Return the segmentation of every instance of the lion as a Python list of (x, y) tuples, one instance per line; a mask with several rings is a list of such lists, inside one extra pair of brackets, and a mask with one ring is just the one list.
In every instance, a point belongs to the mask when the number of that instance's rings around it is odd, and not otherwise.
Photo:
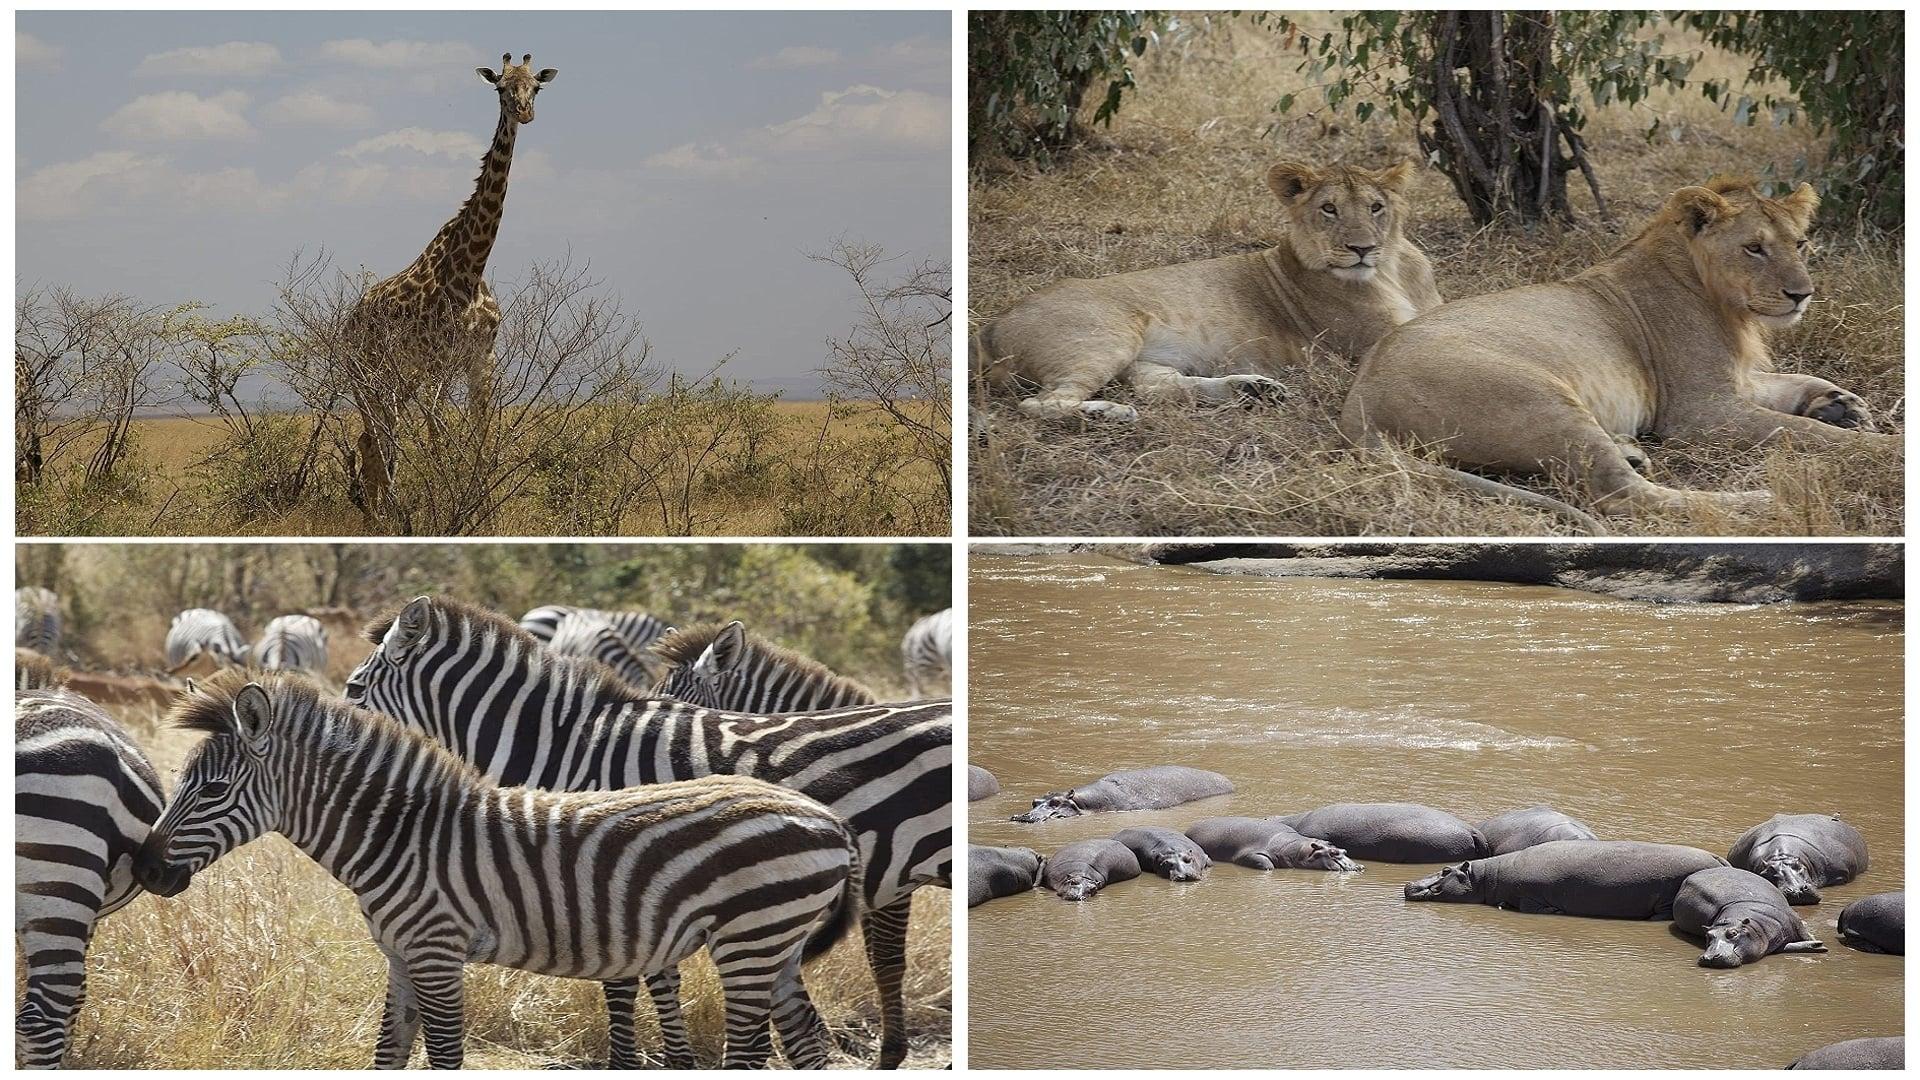
[(1019, 402), (1021, 411), (1035, 417), (1083, 416), (1113, 420), (1137, 419), (1134, 407), (1093, 397), (1104, 385), (1123, 379), (1141, 398), (1221, 404), (1283, 400), (1286, 390), (1277, 378), (1316, 345), (1356, 359), (1392, 328), (1442, 303), (1428, 259), (1403, 235), (1404, 205), (1399, 195), (1413, 168), (1404, 161), (1379, 172), (1342, 165), (1323, 171), (1298, 163), (1275, 163), (1265, 178), (1289, 218), (1284, 243), (1263, 251), (1050, 285), (1014, 305), (975, 335), (971, 351), (974, 373), (996, 386), (1037, 385), (1038, 393)]
[[(1605, 260), (1566, 281), (1515, 288), (1456, 301), (1393, 330), (1363, 359), (1338, 421), (1341, 432), (1356, 445), (1376, 445), (1382, 436), (1438, 447), (1445, 458), (1467, 467), (1516, 474), (1570, 471), (1604, 514), (1711, 507), (1738, 511), (1766, 506), (1770, 492), (1690, 492), (1655, 484), (1639, 474), (1647, 459), (1635, 440), (1644, 437), (1745, 449), (1782, 440), (1804, 446), (1899, 445), (1896, 437), (1874, 433), (1868, 408), (1860, 397), (1820, 377), (1772, 371), (1767, 335), (1800, 321), (1815, 290), (1803, 258), (1818, 197), (1806, 183), (1783, 198), (1765, 197), (1748, 178), (1720, 177), (1675, 191), (1646, 225)], [(1539, 505), (1548, 499), (1448, 468), (1450, 477), (1478, 489)]]

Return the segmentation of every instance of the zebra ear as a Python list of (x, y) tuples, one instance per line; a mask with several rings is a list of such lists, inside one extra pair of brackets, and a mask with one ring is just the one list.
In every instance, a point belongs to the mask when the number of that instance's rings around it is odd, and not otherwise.
[(235, 698), (233, 708), (234, 730), (243, 743), (256, 752), (263, 751), (272, 715), (271, 700), (259, 683), (248, 683)]
[(401, 658), (426, 635), (430, 598), (424, 595), (415, 598), (406, 605), (395, 619), (382, 643), (383, 647), (396, 659)]
[(708, 673), (718, 673), (732, 670), (742, 662), (746, 653), (746, 631), (742, 622), (735, 620), (725, 625), (695, 663), (698, 670)]

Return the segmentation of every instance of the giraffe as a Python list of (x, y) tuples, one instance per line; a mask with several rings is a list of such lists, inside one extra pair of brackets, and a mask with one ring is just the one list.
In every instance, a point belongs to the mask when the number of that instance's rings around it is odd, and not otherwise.
[(472, 194), (408, 268), (368, 288), (350, 312), (346, 325), (347, 342), (354, 356), (350, 380), (362, 427), (356, 442), (358, 501), (370, 519), (386, 506), (396, 466), (395, 428), (401, 406), (424, 386), (438, 386), (457, 373), (464, 374), (472, 428), (483, 444), (490, 419), (495, 336), (503, 316), (483, 276), (500, 225), (517, 128), (534, 120), (534, 97), (557, 76), (557, 69), (531, 70), (531, 53), (516, 65), (503, 53), (501, 72), (477, 67), (477, 75), (496, 88), (500, 108), (497, 126)]

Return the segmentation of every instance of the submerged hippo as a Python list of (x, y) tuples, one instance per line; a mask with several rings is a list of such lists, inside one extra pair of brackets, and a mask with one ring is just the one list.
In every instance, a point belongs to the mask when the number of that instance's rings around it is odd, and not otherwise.
[(1131, 850), (1111, 837), (1068, 844), (1046, 860), (1042, 873), (1042, 884), (1066, 900), (1079, 901), (1089, 899), (1108, 884), (1138, 877), (1141, 872), (1140, 864)]
[(1209, 854), (1185, 835), (1175, 830), (1162, 827), (1136, 827), (1119, 832), (1112, 838), (1133, 852), (1143, 872), (1155, 873), (1174, 881), (1199, 881), (1213, 864)]
[(1529, 808), (1511, 811), (1486, 820), (1476, 826), (1489, 845), (1489, 853), (1496, 855), (1509, 853), (1550, 841), (1596, 839), (1595, 834), (1587, 825), (1565, 814), (1544, 805), (1537, 805)]
[(1702, 967), (1731, 968), (1754, 962), (1774, 953), (1826, 952), (1826, 946), (1813, 938), (1800, 918), (1795, 914), (1778, 888), (1761, 876), (1737, 867), (1719, 866), (1699, 871), (1685, 879), (1673, 903), (1675, 929), (1705, 941), (1706, 947), (1698, 962)]
[(1475, 827), (1450, 814), (1424, 805), (1401, 803), (1341, 803), (1298, 814), (1271, 819), (1290, 826), (1304, 836), (1327, 840), (1358, 859), (1400, 863), (1435, 863), (1490, 855), (1486, 840)]
[(1012, 895), (1034, 889), (1040, 882), (1046, 862), (1045, 858), (1031, 848), (1015, 847), (993, 847), (969, 845), (967, 861), (969, 892), (968, 907), (975, 907), (991, 899)]
[(1243, 817), (1214, 817), (1199, 820), (1188, 828), (1186, 835), (1212, 857), (1257, 870), (1289, 868), (1335, 871), (1359, 871), (1365, 868), (1351, 859), (1345, 851), (1328, 841), (1304, 836), (1278, 820)]
[(979, 801), (999, 793), (1001, 788), (997, 778), (989, 771), (977, 765), (968, 765), (968, 802)]
[(1034, 799), (1030, 812), (1014, 816), (1011, 820), (1029, 823), (1096, 812), (1155, 809), (1170, 807), (1212, 796), (1232, 793), (1235, 789), (1231, 782), (1218, 773), (1181, 766), (1158, 766), (1110, 774), (1093, 783)]
[(1728, 853), (1729, 863), (1756, 872), (1778, 886), (1792, 904), (1808, 905), (1820, 902), (1818, 887), (1848, 882), (1869, 867), (1866, 841), (1856, 828), (1830, 814), (1778, 814), (1743, 834)]
[(1840, 912), (1838, 928), (1841, 939), (1850, 946), (1863, 951), (1904, 955), (1904, 890), (1870, 895), (1853, 901)]
[(1459, 863), (1404, 886), (1405, 899), (1481, 903), (1514, 911), (1604, 918), (1665, 919), (1672, 917), (1676, 896), (1686, 879), (1701, 870), (1727, 865), (1720, 857), (1693, 847), (1635, 841), (1582, 840), (1554, 841), (1507, 854)]
[(1904, 1069), (1904, 1036), (1852, 1039), (1828, 1045), (1807, 1053), (1787, 1067), (1790, 1069)]

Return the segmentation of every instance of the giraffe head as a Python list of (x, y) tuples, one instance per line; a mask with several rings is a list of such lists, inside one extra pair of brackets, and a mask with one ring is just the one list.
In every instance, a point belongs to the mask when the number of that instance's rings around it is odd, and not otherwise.
[(512, 64), (510, 54), (503, 54), (501, 71), (497, 73), (492, 69), (483, 67), (475, 69), (482, 79), (497, 88), (502, 110), (520, 124), (531, 123), (534, 118), (533, 100), (543, 86), (557, 77), (557, 69), (547, 68), (536, 73), (530, 68), (531, 54), (526, 54), (519, 65)]

